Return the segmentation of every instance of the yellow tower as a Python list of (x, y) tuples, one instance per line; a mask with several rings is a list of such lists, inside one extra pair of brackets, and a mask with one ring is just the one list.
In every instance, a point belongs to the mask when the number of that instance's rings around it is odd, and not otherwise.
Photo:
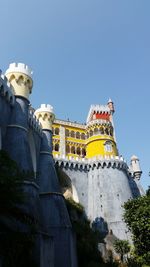
[(117, 148), (116, 145), (114, 133), (113, 120), (112, 116), (114, 112), (114, 108), (113, 103), (110, 99), (107, 105), (104, 106), (100, 105), (92, 105), (89, 111), (88, 118), (87, 116), (86, 134), (87, 138), (86, 147), (86, 157), (88, 158), (92, 158), (98, 156), (117, 156), (118, 154)]
[(33, 73), (30, 68), (26, 65), (22, 63), (11, 63), (5, 74), (8, 80), (11, 84), (13, 88), (14, 92), (14, 93), (16, 96), (20, 96), (28, 100), (29, 98), (29, 94), (31, 94), (33, 85), (32, 74)]

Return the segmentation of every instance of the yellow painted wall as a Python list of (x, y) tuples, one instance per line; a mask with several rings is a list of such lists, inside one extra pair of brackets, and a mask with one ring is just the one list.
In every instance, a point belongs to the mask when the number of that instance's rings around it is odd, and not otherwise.
[[(101, 155), (103, 156), (106, 155), (110, 155), (117, 156), (118, 154), (115, 141), (114, 142), (114, 137), (109, 135), (94, 135), (86, 139), (79, 139), (75, 137), (67, 136), (65, 137), (66, 143), (66, 144), (70, 144), (70, 146), (80, 147), (81, 149), (84, 147), (86, 151), (86, 158), (90, 158)], [(62, 125), (66, 130), (72, 131), (86, 134), (86, 129), (82, 129), (68, 125)], [(113, 151), (109, 152), (105, 150), (105, 145), (104, 145), (106, 141), (110, 141), (112, 144), (112, 150)], [(75, 158), (78, 157), (82, 157), (82, 155), (80, 156), (76, 154), (72, 154), (70, 151), (70, 153), (66, 153), (66, 156), (70, 156)], [(53, 125), (54, 130), (56, 128), (60, 128), (61, 125), (55, 123)], [(58, 135), (54, 135), (53, 138), (54, 139), (59, 141), (60, 140), (60, 136)], [(53, 155), (60, 154), (59, 152), (53, 151)], [(94, 128), (90, 127), (92, 128), (88, 129), (88, 131), (89, 133), (90, 129), (94, 130)]]
[(86, 158), (90, 158), (101, 155), (103, 156), (106, 155), (110, 155), (117, 156), (118, 153), (117, 150), (115, 142), (112, 142), (112, 151), (110, 152), (105, 151), (105, 145), (104, 145), (107, 140), (108, 142), (108, 139), (100, 139), (94, 140), (94, 139), (88, 143), (86, 149)]

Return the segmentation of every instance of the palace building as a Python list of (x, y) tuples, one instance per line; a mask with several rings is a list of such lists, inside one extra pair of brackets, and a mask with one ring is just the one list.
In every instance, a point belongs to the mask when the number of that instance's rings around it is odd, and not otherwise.
[(52, 130), (53, 130), (53, 153), (54, 157), (60, 156), (63, 157), (79, 159), (86, 158), (87, 160), (100, 155), (103, 156), (118, 156), (118, 152), (117, 150), (115, 137), (113, 125), (113, 118), (114, 108), (113, 103), (110, 99), (107, 105), (103, 106), (99, 105), (92, 105), (89, 111), (86, 123), (85, 124), (81, 124), (74, 122), (60, 120), (56, 119), (54, 122)]
[(32, 72), (28, 66), (22, 63), (11, 63), (4, 74), (0, 73), (0, 149), (7, 151), (11, 158), (17, 162), (21, 170), (29, 172), (35, 175), (23, 183), (23, 187), (28, 196), (26, 206), (26, 212), (35, 220), (39, 222), (40, 228), (37, 234), (36, 255), (38, 255), (36, 260), (39, 267), (77, 267), (75, 240), (74, 234), (66, 206), (64, 197), (73, 199), (73, 200), (82, 204), (85, 210), (85, 214), (91, 222), (91, 227), (95, 227), (105, 236), (111, 231), (118, 239), (130, 239), (130, 235), (123, 220), (123, 205), (128, 199), (136, 197), (143, 193), (140, 183), (141, 171), (138, 157), (132, 156), (129, 167), (124, 159), (118, 152), (113, 121), (114, 107), (111, 98), (106, 105), (92, 105), (89, 111), (85, 125), (74, 122), (57, 119), (52, 106), (48, 104), (42, 104), (36, 111), (31, 105), (29, 97), (32, 92), (33, 85)]

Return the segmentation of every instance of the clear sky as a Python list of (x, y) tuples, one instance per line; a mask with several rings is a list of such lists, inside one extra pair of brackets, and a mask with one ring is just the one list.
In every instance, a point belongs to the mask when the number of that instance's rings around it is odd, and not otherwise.
[(57, 118), (66, 119), (68, 118), (74, 121), (85, 122), (89, 108), (91, 104), (106, 104), (110, 96), (113, 100), (116, 108), (115, 121), (117, 140), (120, 153), (130, 162), (130, 157), (134, 154), (140, 158), (141, 165), (143, 172), (141, 182), (145, 189), (150, 183), (148, 174), (150, 170), (150, 0), (25, 0), (0, 0), (0, 68), (5, 72), (10, 62), (23, 62), (29, 65), (34, 71), (34, 86), (31, 100), (34, 107), (38, 108), (41, 103), (49, 103), (54, 107)]

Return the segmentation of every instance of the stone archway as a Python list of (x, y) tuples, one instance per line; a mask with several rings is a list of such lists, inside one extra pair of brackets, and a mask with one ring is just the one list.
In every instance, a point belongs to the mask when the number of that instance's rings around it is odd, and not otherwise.
[(77, 203), (79, 203), (79, 200), (77, 191), (70, 178), (61, 168), (58, 167), (56, 168), (57, 172), (59, 181), (62, 193), (66, 199), (71, 198)]

